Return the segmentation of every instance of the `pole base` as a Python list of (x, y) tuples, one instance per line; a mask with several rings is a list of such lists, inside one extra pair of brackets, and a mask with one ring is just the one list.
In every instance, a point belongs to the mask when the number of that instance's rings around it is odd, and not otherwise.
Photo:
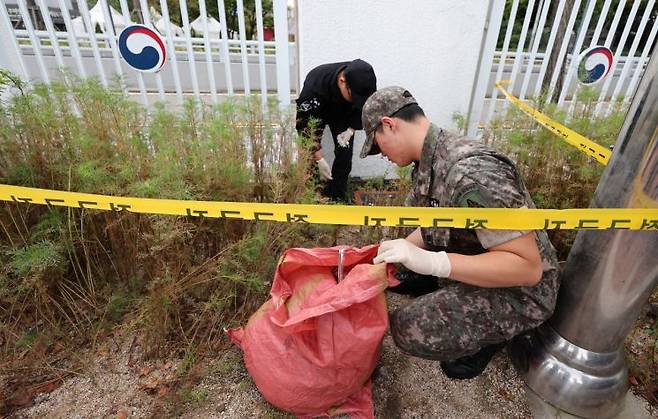
[(530, 334), (518, 337), (512, 343), (510, 350), (512, 361), (524, 378), (527, 386), (540, 398), (561, 411), (584, 418), (615, 418), (624, 407), (624, 399), (628, 389), (628, 373), (621, 348), (613, 353), (597, 353), (578, 347), (560, 336), (549, 324), (545, 324)]

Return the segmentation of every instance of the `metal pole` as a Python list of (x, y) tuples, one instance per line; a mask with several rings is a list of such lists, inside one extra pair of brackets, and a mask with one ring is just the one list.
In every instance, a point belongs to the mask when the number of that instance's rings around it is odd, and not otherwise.
[(482, 110), (490, 72), (492, 67), (495, 49), (505, 8), (505, 1), (497, 0), (491, 0), (487, 13), (480, 49), (477, 68), (471, 93), (467, 115), (466, 130), (467, 137), (475, 138), (482, 115)]
[(613, 230), (596, 231), (580, 230), (568, 258), (554, 316), (534, 334), (530, 342), (518, 339), (512, 347), (513, 359), (525, 377), (528, 387), (545, 401), (571, 414), (589, 418), (615, 417), (621, 410), (628, 387), (627, 370), (624, 360), (623, 341), (658, 282), (658, 152), (658, 56), (653, 55), (630, 107), (610, 161), (597, 188), (591, 207), (619, 207), (656, 208), (656, 215), (644, 221), (645, 231)]

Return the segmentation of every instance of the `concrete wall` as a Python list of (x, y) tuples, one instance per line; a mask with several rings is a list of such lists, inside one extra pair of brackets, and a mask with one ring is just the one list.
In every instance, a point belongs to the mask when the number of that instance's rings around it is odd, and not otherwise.
[[(299, 50), (299, 79), (302, 83), (308, 71), (319, 64), (361, 58), (373, 64), (378, 80), (378, 87), (401, 85), (410, 90), (431, 120), (443, 127), (456, 129), (452, 119), (453, 112), (467, 113), (474, 79), (477, 68), (485, 21), (489, 2), (481, 0), (416, 0), (412, 2), (399, 0), (298, 0)], [(395, 172), (381, 157), (369, 157), (361, 161), (355, 151), (352, 175), (362, 177), (388, 175)], [(324, 145), (328, 160), (333, 160), (331, 140), (325, 132)], [(355, 149), (359, 150), (363, 140), (363, 132), (357, 134)]]

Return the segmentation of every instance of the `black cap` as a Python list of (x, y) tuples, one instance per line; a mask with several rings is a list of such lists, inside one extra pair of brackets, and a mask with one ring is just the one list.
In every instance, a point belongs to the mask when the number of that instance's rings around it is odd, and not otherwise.
[(354, 107), (361, 110), (367, 99), (371, 95), (377, 90), (376, 83), (376, 77), (372, 66), (368, 63), (360, 59), (355, 59), (349, 63), (343, 71), (347, 84), (350, 89), (352, 97), (352, 102)]

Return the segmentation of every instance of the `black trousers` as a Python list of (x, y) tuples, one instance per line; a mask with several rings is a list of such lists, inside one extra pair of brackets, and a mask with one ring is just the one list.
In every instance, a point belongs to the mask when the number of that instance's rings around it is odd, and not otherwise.
[(334, 146), (334, 152), (335, 158), (332, 167), (332, 175), (333, 179), (328, 182), (325, 187), (323, 193), (326, 196), (334, 200), (347, 200), (346, 191), (347, 193), (347, 181), (352, 167), (352, 163), (354, 136), (351, 137), (346, 148), (338, 145), (337, 136), (349, 128), (348, 122), (344, 120), (335, 120), (328, 123), (332, 135)]

